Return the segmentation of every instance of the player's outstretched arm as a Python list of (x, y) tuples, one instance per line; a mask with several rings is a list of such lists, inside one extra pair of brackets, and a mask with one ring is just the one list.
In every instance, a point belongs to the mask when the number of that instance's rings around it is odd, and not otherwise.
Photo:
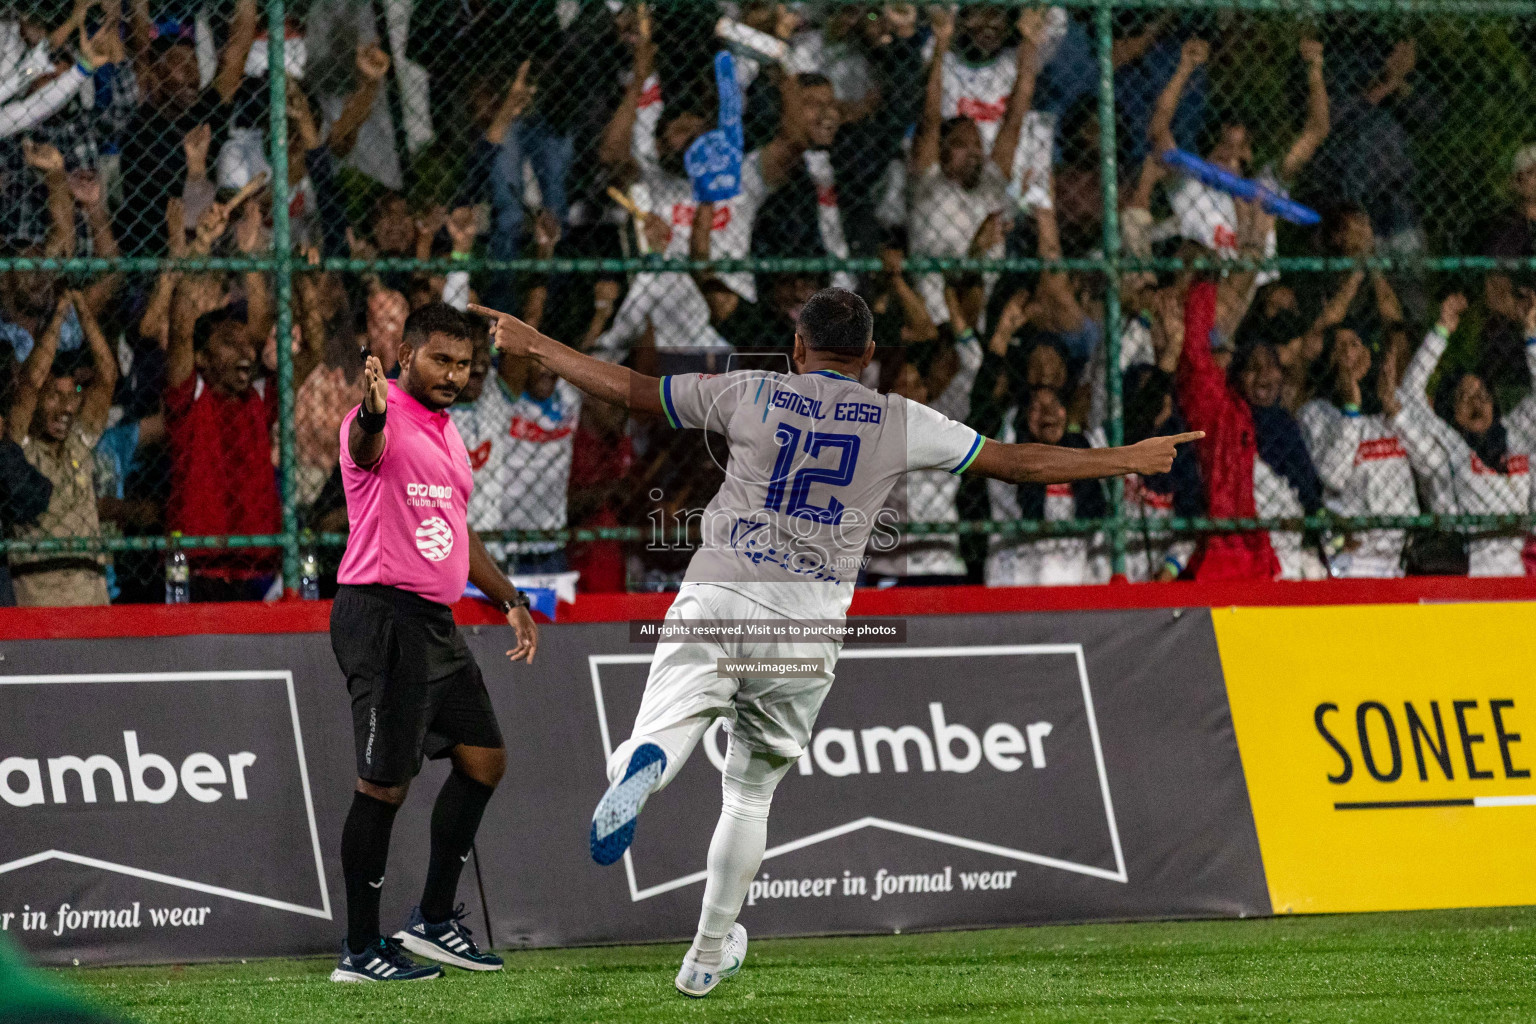
[(657, 415), (663, 415), (658, 378), (643, 375), (625, 367), (605, 362), (579, 352), (541, 333), (516, 317), (476, 304), (469, 304), (468, 311), (492, 319), (492, 343), (504, 354), (529, 357), (594, 398), (624, 407), (632, 411)]
[(1172, 466), (1178, 445), (1198, 440), (1205, 436), (1204, 432), (1197, 431), (1150, 438), (1129, 446), (1097, 449), (1081, 449), (1034, 443), (1007, 444), (987, 439), (966, 471), (1013, 483), (1062, 483), (1134, 473), (1145, 476), (1168, 472)]

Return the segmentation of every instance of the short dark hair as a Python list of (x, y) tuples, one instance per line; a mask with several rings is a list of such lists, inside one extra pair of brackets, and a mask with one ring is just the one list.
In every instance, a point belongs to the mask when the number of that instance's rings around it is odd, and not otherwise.
[(148, 51), (150, 62), (154, 63), (177, 48), (183, 46), (195, 51), (195, 41), (190, 35), (178, 34), (161, 34), (151, 41)]
[(24, 4), (7, 5), (17, 8), (14, 15), (50, 29), (54, 29), (62, 25), (68, 20), (70, 5), (62, 0), (31, 0)]
[(414, 349), (424, 346), (433, 334), (444, 334), (473, 344), (476, 336), (475, 328), (469, 323), (467, 317), (448, 304), (439, 301), (428, 303), (413, 311), (405, 321), (402, 342)]
[(409, 208), (409, 201), (404, 193), (391, 189), (386, 189), (375, 198), (372, 210), (372, 221), (377, 221), (383, 214), (387, 206), (396, 202), (404, 202)]
[(715, 121), (717, 114), (716, 86), (712, 76), (708, 77), (699, 74), (685, 88), (677, 90), (677, 102), (666, 105), (662, 118), (662, 124), (669, 123), (679, 116), (692, 115), (707, 121)]
[(1311, 329), (1310, 321), (1294, 310), (1281, 308), (1275, 315), (1259, 321), (1256, 326), (1260, 339), (1274, 346), (1284, 346), (1299, 337), (1306, 335)]
[(798, 317), (797, 331), (811, 350), (857, 356), (863, 352), (873, 337), (873, 317), (865, 301), (855, 293), (831, 286), (818, 291), (807, 300)]
[(84, 366), (92, 365), (89, 354), (83, 347), (70, 351), (57, 353), (50, 367), (50, 379), (69, 378), (74, 378), (77, 372)]
[(975, 122), (969, 116), (960, 115), (942, 120), (940, 127), (940, 140), (941, 146), (946, 146), (954, 132), (967, 125), (975, 126)]
[(227, 324), (237, 323), (243, 326), (247, 323), (247, 311), (243, 303), (232, 303), (200, 315), (194, 323), (192, 335), (194, 353), (204, 350), (216, 330)]

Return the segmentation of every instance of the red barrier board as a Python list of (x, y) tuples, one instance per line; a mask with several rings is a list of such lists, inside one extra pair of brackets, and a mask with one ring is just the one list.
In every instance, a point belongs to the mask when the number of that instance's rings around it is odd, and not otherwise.
[[(1536, 580), (1521, 578), (1412, 577), (1389, 580), (1335, 580), (1316, 582), (1264, 582), (1115, 584), (1077, 587), (995, 588), (976, 586), (858, 590), (849, 613), (858, 616), (1249, 606), (1289, 606), (1536, 601)], [(325, 632), (328, 628), (330, 602), (285, 602), (170, 605), (124, 605), (94, 608), (0, 609), (0, 640)], [(589, 594), (559, 608), (559, 623), (605, 622), (661, 618), (674, 599), (671, 593), (651, 594)], [(454, 608), (460, 624), (496, 624), (503, 620), (497, 611), (486, 603), (467, 599)]]

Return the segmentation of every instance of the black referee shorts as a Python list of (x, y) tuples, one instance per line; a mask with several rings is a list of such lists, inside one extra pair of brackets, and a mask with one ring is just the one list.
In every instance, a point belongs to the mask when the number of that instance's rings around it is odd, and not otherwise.
[(378, 785), (395, 786), (410, 781), (420, 770), (423, 758), (443, 758), (458, 744), (495, 748), (504, 744), (481, 672), (454, 623), (450, 608), (397, 588), (380, 585), (342, 585), (338, 590), (329, 622), (332, 647), (351, 694), (358, 777)]

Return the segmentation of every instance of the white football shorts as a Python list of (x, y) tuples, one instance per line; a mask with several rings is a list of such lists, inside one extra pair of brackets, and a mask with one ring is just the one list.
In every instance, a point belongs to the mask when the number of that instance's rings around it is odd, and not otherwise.
[[(730, 720), (734, 737), (754, 750), (793, 759), (805, 752), (818, 712), (829, 690), (842, 641), (828, 638), (794, 642), (781, 639), (735, 639), (657, 643), (633, 733), (637, 737), (665, 730), (695, 716), (721, 716)], [(784, 616), (731, 589), (712, 584), (684, 584), (664, 617), (667, 622), (786, 620)], [(718, 659), (822, 659), (824, 671), (820, 677), (763, 675), (722, 676), (716, 669)]]

